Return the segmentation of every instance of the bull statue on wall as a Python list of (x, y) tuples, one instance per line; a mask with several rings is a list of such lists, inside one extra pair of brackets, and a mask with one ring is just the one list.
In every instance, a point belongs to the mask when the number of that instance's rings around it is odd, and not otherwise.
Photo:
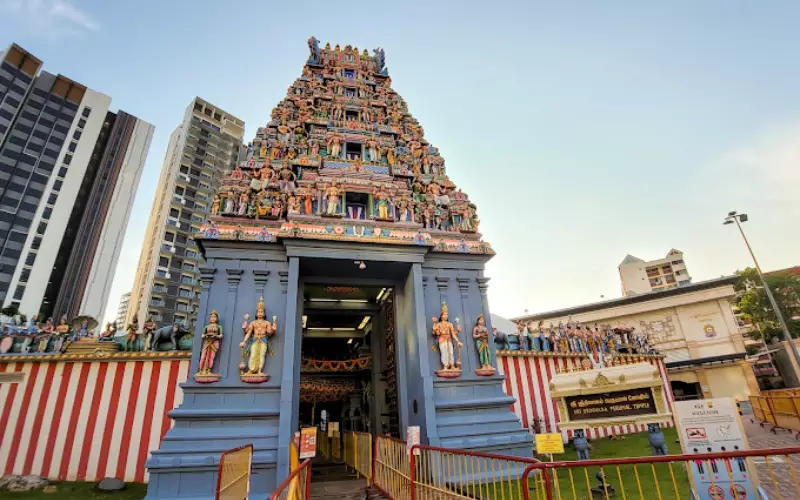
[(167, 325), (156, 329), (150, 339), (147, 349), (149, 351), (153, 351), (158, 350), (159, 344), (169, 342), (172, 344), (171, 350), (178, 350), (178, 339), (189, 333), (188, 329), (178, 323), (174, 323), (171, 325)]

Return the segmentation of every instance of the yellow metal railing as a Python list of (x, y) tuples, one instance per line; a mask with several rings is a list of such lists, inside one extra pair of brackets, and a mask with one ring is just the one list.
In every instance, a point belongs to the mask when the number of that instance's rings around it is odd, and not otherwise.
[(335, 460), (342, 460), (341, 440), (339, 436), (335, 436), (330, 439), (331, 453), (331, 457)]
[(331, 460), (331, 440), (328, 436), (327, 433), (318, 428), (317, 435), (317, 448), (319, 452), (322, 456), (328, 460)]
[(477, 498), (482, 499), (532, 499), (543, 500), (548, 499), (541, 475), (534, 474), (526, 487), (522, 482), (527, 467), (541, 463), (535, 459), (489, 454), (471, 451), (422, 446), (414, 446), (411, 458), (411, 497), (417, 500), (428, 499), (469, 500)]
[(251, 444), (223, 452), (221, 455), (218, 470), (218, 475), (216, 495), (216, 500), (247, 500), (249, 494), (251, 470), (253, 451), (253, 445)]
[[(766, 393), (771, 395), (751, 396), (749, 399), (753, 412), (754, 419), (763, 422), (768, 423), (776, 427), (798, 431), (800, 431), (800, 396), (796, 395), (790, 395), (792, 390), (784, 391), (769, 391)], [(788, 394), (774, 394), (777, 392), (785, 392)]]
[(344, 434), (344, 454), (345, 464), (356, 471), (360, 475), (370, 480), (372, 476), (372, 454), (373, 450), (371, 434), (362, 432), (348, 432)]
[(410, 498), (410, 486), (409, 457), (406, 442), (397, 439), (378, 435), (375, 439), (374, 454), (374, 467), (372, 479), (374, 486), (383, 492), (385, 496), (395, 499), (405, 499)]

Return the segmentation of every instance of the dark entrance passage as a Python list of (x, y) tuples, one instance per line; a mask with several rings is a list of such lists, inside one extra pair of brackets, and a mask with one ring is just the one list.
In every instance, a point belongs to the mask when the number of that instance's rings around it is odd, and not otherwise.
[(394, 334), (393, 290), (391, 286), (365, 286), (334, 284), (305, 284), (303, 288), (301, 357), (298, 422), (300, 427), (316, 427), (318, 431), (318, 451), (313, 464), (315, 472), (311, 481), (324, 483), (352, 480), (355, 472), (345, 466), (349, 433), (365, 433), (373, 435), (387, 433), (398, 426), (396, 398), (391, 396), (396, 388)]

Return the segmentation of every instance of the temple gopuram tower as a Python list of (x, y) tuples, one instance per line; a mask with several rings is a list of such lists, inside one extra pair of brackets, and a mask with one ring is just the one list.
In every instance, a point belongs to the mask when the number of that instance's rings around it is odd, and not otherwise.
[[(440, 152), (425, 137), (422, 126), (410, 115), (406, 102), (392, 89), (382, 48), (369, 53), (350, 46), (321, 47), (313, 36), (308, 42), (310, 54), (300, 76), (249, 145), (246, 159), (225, 176), (212, 204), (210, 218), (195, 237), (206, 259), (201, 271), (202, 292), (189, 381), (183, 386), (184, 402), (170, 414), (176, 423), (146, 464), (151, 477), (147, 498), (213, 498), (220, 452), (252, 442), (254, 446), (252, 497), (266, 497), (289, 472), (289, 445), (300, 427), (315, 422), (320, 408), (306, 410), (302, 391), (340, 390), (348, 409), (365, 400), (360, 423), (342, 418), (342, 426), (375, 434), (389, 433), (404, 439), (408, 426), (420, 426), (422, 444), (530, 457), (532, 437), (509, 408), (514, 399), (503, 392), (504, 377), (496, 373), (484, 265), (495, 253), (481, 238), (475, 204), (451, 180)], [(359, 345), (374, 366), (358, 384), (346, 385), (340, 373), (334, 384), (306, 374), (307, 357), (333, 359), (347, 354), (347, 346)]]

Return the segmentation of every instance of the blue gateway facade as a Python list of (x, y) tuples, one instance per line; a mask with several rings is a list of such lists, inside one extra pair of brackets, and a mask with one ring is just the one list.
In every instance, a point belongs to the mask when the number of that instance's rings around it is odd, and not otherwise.
[[(310, 422), (313, 426), (325, 387), (351, 387), (335, 394), (366, 401), (373, 413), (361, 423), (351, 420), (344, 429), (403, 435), (409, 426), (420, 426), (423, 444), (525, 456), (531, 456), (531, 437), (509, 409), (514, 400), (503, 392), (503, 378), (490, 366), (494, 356), (484, 266), (494, 253), (480, 237), (475, 206), (447, 177), (442, 156), (425, 140), (422, 128), (408, 113), (406, 104), (391, 88), (381, 48), (370, 55), (351, 47), (322, 47), (311, 37), (307, 64), (266, 126), (259, 129), (243, 164), (226, 176), (213, 203), (211, 217), (197, 237), (207, 262), (201, 270), (202, 292), (199, 317), (207, 322), (197, 327), (190, 378), (183, 387), (184, 403), (170, 413), (176, 423), (147, 463), (150, 479), (147, 498), (213, 498), (220, 452), (249, 443), (254, 444), (252, 495), (266, 496), (289, 472), (289, 445), (300, 426), (309, 424), (307, 401), (313, 392)], [(333, 346), (337, 336), (371, 354), (374, 365), (365, 388), (304, 372), (306, 358)], [(359, 327), (339, 328), (342, 317), (359, 317)]]

